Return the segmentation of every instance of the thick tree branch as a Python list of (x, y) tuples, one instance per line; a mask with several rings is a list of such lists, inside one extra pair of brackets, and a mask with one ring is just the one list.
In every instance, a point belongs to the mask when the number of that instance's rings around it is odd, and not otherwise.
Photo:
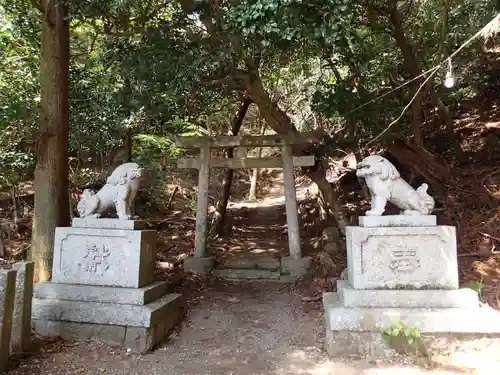
[[(229, 199), (234, 170), (228, 169), (222, 184), (222, 196), (217, 203), (212, 224), (215, 231), (221, 237), (223, 230), (224, 220)], [(241, 128), (244, 119), (252, 102), (253, 101), (245, 96), (242, 102), (232, 120), (229, 135), (236, 136)], [(234, 149), (230, 147), (227, 151), (227, 158), (234, 158)]]
[(209, 80), (204, 81), (199, 84), (202, 86), (208, 86), (206, 87), (213, 86), (226, 86), (230, 88), (234, 89), (238, 88), (238, 86), (231, 78), (227, 77), (223, 78), (221, 78)]
[(39, 10), (39, 11), (43, 13), (44, 11), (44, 9), (43, 9), (41, 4), (39, 0), (31, 0), (31, 3), (33, 7)]

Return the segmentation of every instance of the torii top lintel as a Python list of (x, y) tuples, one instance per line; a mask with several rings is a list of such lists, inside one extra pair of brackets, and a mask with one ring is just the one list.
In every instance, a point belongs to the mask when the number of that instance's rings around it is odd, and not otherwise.
[(175, 138), (177, 147), (188, 148), (200, 148), (208, 146), (215, 148), (250, 147), (273, 147), (280, 146), (284, 144), (305, 144), (318, 142), (324, 134), (324, 129), (317, 129), (313, 131), (300, 133), (290, 133), (279, 135), (263, 135), (255, 136), (251, 135), (235, 136), (178, 136)]

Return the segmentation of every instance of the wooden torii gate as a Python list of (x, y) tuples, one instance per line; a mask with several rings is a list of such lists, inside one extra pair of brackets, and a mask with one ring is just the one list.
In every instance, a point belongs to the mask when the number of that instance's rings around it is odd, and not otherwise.
[[(294, 173), (294, 167), (314, 166), (315, 162), (314, 156), (302, 156), (294, 157), (292, 153), (292, 145), (308, 144), (317, 142), (323, 134), (322, 130), (282, 135), (240, 136), (224, 136), (208, 137), (200, 136), (176, 137), (176, 145), (181, 148), (194, 149), (200, 149), (199, 157), (180, 158), (177, 163), (179, 168), (187, 168), (198, 169), (198, 189), (196, 219), (195, 246), (194, 258), (187, 258), (184, 262), (185, 269), (195, 273), (204, 274), (210, 272), (213, 267), (213, 258), (206, 256), (208, 210), (208, 195), (210, 168), (250, 169), (255, 168), (283, 168), (286, 212), (288, 230), (289, 254), (287, 262), (290, 273), (300, 276), (310, 264), (310, 259), (302, 258), (300, 240)], [(278, 147), (282, 149), (282, 157), (248, 158), (229, 158), (211, 157), (211, 148), (260, 147)]]

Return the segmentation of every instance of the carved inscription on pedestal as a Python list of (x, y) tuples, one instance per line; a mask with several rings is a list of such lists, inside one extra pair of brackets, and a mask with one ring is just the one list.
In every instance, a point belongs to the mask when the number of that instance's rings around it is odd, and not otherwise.
[[(389, 239), (379, 236), (373, 236), (366, 242), (367, 246), (366, 249), (370, 249), (369, 245), (373, 245), (374, 250), (375, 250), (373, 254), (377, 255), (382, 262), (385, 256), (388, 268), (397, 274), (401, 273), (405, 273), (409, 274), (421, 267), (421, 261), (418, 255), (418, 249), (411, 237), (405, 239), (397, 236), (393, 236)], [(373, 258), (363, 266), (369, 267), (373, 262)], [(365, 254), (364, 260), (367, 260), (368, 254)]]
[[(88, 235), (77, 233), (70, 234), (63, 238), (60, 243), (58, 261), (55, 265), (53, 278), (57, 282), (63, 282), (79, 284), (119, 286), (139, 266), (130, 266), (134, 253), (140, 254), (138, 249), (135, 253), (126, 237), (122, 236), (109, 237), (96, 235)], [(73, 229), (74, 232), (79, 231), (90, 232), (93, 230), (81, 229)], [(135, 261), (138, 262), (137, 256)]]
[(156, 255), (155, 247), (156, 241), (156, 231), (121, 230), (90, 228), (64, 228), (60, 227), (56, 232), (52, 281), (59, 283), (137, 288), (148, 284), (154, 281), (154, 271)]
[(418, 287), (440, 285), (450, 272), (447, 269), (447, 259), (441, 257), (444, 255), (442, 242), (438, 236), (434, 235), (371, 235), (361, 245), (360, 253), (361, 276), (366, 288)]
[(78, 265), (81, 271), (89, 273), (102, 275), (110, 268), (110, 264), (108, 263), (108, 259), (110, 255), (110, 251), (108, 247), (104, 244), (98, 245), (94, 243), (89, 246), (82, 260)]
[(420, 267), (420, 260), (417, 255), (417, 251), (413, 249), (406, 249), (402, 250), (396, 250), (392, 251), (392, 259), (388, 267), (395, 272), (412, 272), (416, 270), (416, 269)]

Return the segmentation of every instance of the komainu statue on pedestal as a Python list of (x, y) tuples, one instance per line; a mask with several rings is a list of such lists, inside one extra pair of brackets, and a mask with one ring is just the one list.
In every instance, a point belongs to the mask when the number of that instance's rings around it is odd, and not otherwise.
[(118, 218), (122, 220), (127, 220), (131, 219), (131, 212), (130, 208), (138, 190), (143, 173), (143, 169), (136, 163), (126, 163), (117, 167), (108, 178), (105, 185), (96, 193), (87, 189), (84, 190), (81, 198), (77, 205), (77, 210), (80, 217), (96, 218), (100, 218), (102, 214), (115, 207)]
[(399, 173), (393, 164), (383, 157), (376, 155), (372, 155), (363, 159), (357, 166), (356, 176), (364, 179), (370, 192), (371, 198), (371, 208), (365, 215), (380, 216), (384, 212), (387, 201), (392, 203), (402, 210), (401, 214), (408, 215), (429, 215), (434, 208), (435, 204), (434, 199), (427, 193), (428, 185), (425, 183), (415, 190), (405, 181), (401, 178)]

